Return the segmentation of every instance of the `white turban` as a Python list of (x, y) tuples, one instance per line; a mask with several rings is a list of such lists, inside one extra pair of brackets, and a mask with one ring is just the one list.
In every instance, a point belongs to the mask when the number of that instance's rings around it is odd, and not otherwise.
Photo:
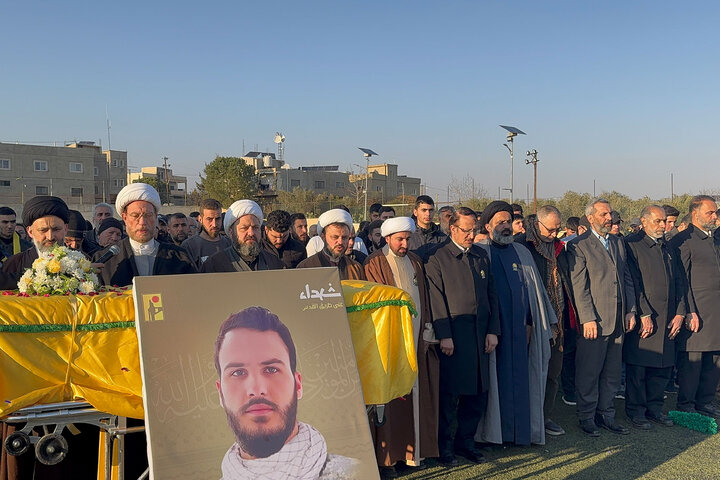
[(409, 217), (395, 217), (384, 220), (381, 227), (381, 235), (384, 237), (391, 235), (395, 233), (408, 231), (412, 233), (416, 230), (415, 222)]
[(138, 182), (129, 184), (122, 188), (118, 194), (116, 200), (115, 205), (117, 213), (122, 213), (125, 209), (127, 205), (135, 201), (145, 201), (151, 203), (155, 207), (156, 213), (159, 213), (162, 203), (158, 193), (151, 185), (144, 183)]
[(264, 219), (261, 207), (256, 202), (246, 199), (235, 201), (229, 208), (225, 214), (224, 225), (225, 232), (228, 233), (231, 227), (235, 222), (237, 220), (243, 216), (250, 214), (254, 215), (258, 220), (261, 225)]
[(318, 218), (318, 224), (319, 228), (324, 230), (325, 227), (331, 224), (336, 223), (343, 223), (347, 225), (352, 232), (353, 226), (354, 228), (353, 220), (350, 214), (344, 210), (340, 209), (332, 209), (321, 214)]

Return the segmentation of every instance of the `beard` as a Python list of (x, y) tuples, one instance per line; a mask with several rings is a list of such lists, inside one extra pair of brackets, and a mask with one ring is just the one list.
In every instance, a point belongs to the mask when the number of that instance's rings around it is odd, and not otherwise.
[(243, 259), (247, 259), (254, 260), (259, 255), (260, 249), (259, 245), (256, 241), (239, 243), (235, 243), (235, 248), (238, 253)]
[(280, 413), (282, 420), (282, 425), (274, 429), (262, 428), (267, 421), (263, 416), (252, 421), (253, 426), (243, 426), (234, 413), (226, 410), (228, 423), (235, 435), (238, 444), (244, 452), (255, 458), (265, 458), (278, 452), (284, 445), (296, 425), (297, 405), (298, 399), (296, 390), (292, 401), (285, 409), (281, 410), (278, 405), (261, 398), (252, 399), (240, 409), (241, 413), (253, 405), (262, 404), (270, 406)]
[(496, 229), (493, 231), (492, 240), (497, 243), (501, 245), (508, 245), (514, 242), (514, 237), (511, 229), (504, 228), (502, 229)]
[(601, 224), (599, 225), (595, 225), (597, 232), (598, 232), (604, 235), (610, 233), (610, 232), (612, 228), (612, 224), (607, 225)]
[(38, 241), (34, 239), (33, 240), (33, 244), (34, 244), (38, 251), (38, 252), (43, 253), (51, 250), (52, 248), (56, 243), (57, 242), (54, 242), (50, 245), (44, 245), (43, 242)]
[(334, 250), (328, 249), (330, 248), (325, 247), (325, 251), (329, 257), (333, 260), (337, 262), (338, 261), (344, 256), (345, 256), (345, 251), (341, 252), (338, 252), (333, 249)]

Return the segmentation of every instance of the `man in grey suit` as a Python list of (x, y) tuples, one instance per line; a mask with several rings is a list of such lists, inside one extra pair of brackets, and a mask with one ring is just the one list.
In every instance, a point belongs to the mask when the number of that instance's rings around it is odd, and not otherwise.
[(616, 434), (628, 434), (630, 430), (615, 421), (614, 396), (620, 386), (621, 378), (622, 346), (625, 328), (632, 330), (635, 325), (635, 295), (624, 244), (617, 236), (609, 235), (612, 224), (610, 203), (605, 199), (597, 198), (588, 203), (585, 213), (592, 228), (567, 245), (573, 293), (579, 321), (579, 333), (576, 352), (576, 381), (577, 409), (581, 429), (590, 436), (599, 436), (598, 425)]

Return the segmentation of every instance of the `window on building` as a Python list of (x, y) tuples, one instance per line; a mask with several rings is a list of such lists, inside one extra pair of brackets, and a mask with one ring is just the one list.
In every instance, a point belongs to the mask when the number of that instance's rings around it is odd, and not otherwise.
[(112, 162), (112, 167), (117, 167), (118, 165), (118, 161), (117, 159), (113, 159)]
[(376, 191), (381, 192), (382, 190), (382, 186), (376, 186)]
[(114, 179), (113, 185), (116, 187), (121, 187), (125, 186), (125, 180), (121, 179)]
[(44, 172), (48, 171), (48, 162), (46, 161), (45, 161), (38, 160), (34, 161), (34, 171), (37, 171)]
[(11, 163), (10, 159), (0, 159), (0, 170), (10, 170), (11, 168)]
[(94, 175), (95, 177), (99, 176), (99, 169), (98, 167), (94, 167)]
[(35, 189), (35, 194), (38, 195), (48, 195), (48, 187), (46, 186), (36, 186)]
[(97, 185), (94, 186), (94, 191), (95, 195), (99, 195), (100, 191), (99, 186)]
[(83, 188), (81, 187), (74, 187), (72, 188), (71, 189), (71, 197), (82, 197), (83, 195)]
[(335, 182), (336, 189), (341, 189), (345, 187), (345, 186), (344, 182)]
[(300, 180), (292, 179), (290, 181), (290, 187), (292, 188), (296, 187), (300, 187)]
[(315, 181), (314, 184), (314, 188), (317, 189), (324, 189), (325, 187), (325, 181), (319, 180), (321, 181)]
[(175, 185), (170, 184), (172, 185), (170, 185), (170, 190), (172, 191), (176, 190), (176, 189)]
[(0, 187), (10, 187), (11, 185), (9, 180), (0, 180)]
[(83, 173), (83, 164), (78, 162), (70, 162), (69, 165), (70, 172), (75, 173)]

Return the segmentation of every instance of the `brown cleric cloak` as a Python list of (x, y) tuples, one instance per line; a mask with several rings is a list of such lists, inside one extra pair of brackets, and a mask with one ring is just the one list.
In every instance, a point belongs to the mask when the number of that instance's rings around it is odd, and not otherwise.
[(341, 281), (342, 280), (366, 280), (364, 271), (362, 265), (351, 258), (347, 256), (343, 256), (337, 264), (332, 263), (329, 259), (324, 250), (315, 254), (300, 262), (296, 268), (336, 267), (338, 268)]
[[(385, 411), (386, 423), (378, 428), (371, 421), (371, 432), (373, 436), (378, 464), (382, 466), (390, 466), (400, 460), (417, 464), (420, 458), (436, 457), (439, 455), (437, 442), (438, 436), (439, 392), (439, 361), (435, 346), (424, 341), (422, 333), (426, 323), (431, 323), (431, 312), (423, 262), (416, 254), (408, 251), (407, 255), (414, 269), (422, 304), (416, 306), (420, 317), (420, 334), (416, 342), (417, 348), (418, 371), (417, 390), (419, 394), (419, 411), (414, 413), (412, 392), (387, 404)], [(385, 285), (396, 286), (394, 276), (383, 250), (378, 250), (367, 258), (364, 267), (367, 280)], [(415, 429), (415, 424), (419, 424), (419, 455), (417, 451)]]

